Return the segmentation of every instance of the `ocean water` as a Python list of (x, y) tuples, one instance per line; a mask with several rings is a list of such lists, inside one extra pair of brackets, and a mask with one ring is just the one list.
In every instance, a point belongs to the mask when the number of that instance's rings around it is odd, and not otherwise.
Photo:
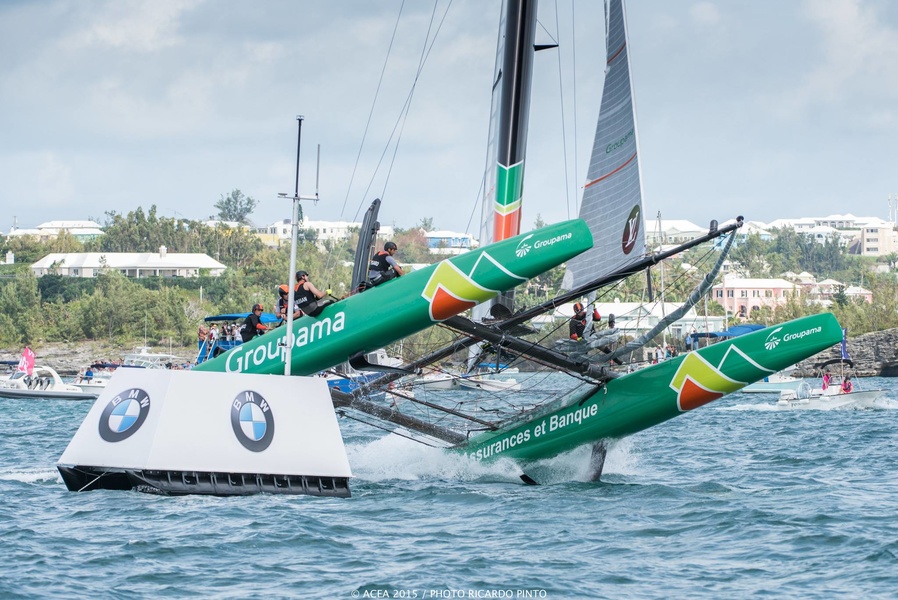
[(273, 496), (235, 497), (173, 497), (114, 491), (68, 493), (54, 467), (90, 406), (90, 402), (0, 400), (0, 538), (4, 559), (0, 563), (0, 598), (670, 598), (675, 597), (894, 598), (898, 592), (898, 380), (863, 379), (862, 388), (885, 387), (889, 394), (872, 410), (773, 410), (774, 395), (736, 394), (611, 446), (601, 483), (585, 482), (587, 452), (576, 451), (539, 466), (540, 486), (521, 485), (512, 463), (474, 466), (457, 457), (341, 420), (354, 475), (351, 499)]

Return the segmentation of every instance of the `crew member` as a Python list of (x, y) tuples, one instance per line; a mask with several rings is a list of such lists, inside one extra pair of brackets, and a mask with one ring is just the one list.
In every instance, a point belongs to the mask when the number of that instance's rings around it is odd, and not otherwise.
[(379, 252), (374, 255), (369, 263), (368, 277), (368, 281), (362, 289), (379, 285), (396, 277), (402, 276), (404, 274), (403, 270), (395, 259), (394, 256), (398, 249), (394, 242), (386, 242), (384, 246), (384, 250)]
[[(277, 304), (277, 315), (280, 319), (285, 320), (287, 319), (287, 306), (289, 298), (289, 286), (285, 284), (278, 287), (279, 298)], [(297, 319), (303, 315), (303, 313), (298, 307), (295, 295), (293, 310), (293, 319)]]
[[(569, 323), (569, 328), (570, 338), (574, 340), (582, 340), (584, 336), (587, 322), (587, 313), (582, 303), (578, 302), (574, 304), (574, 314)], [(593, 310), (593, 320), (594, 324), (602, 319), (596, 307)]]
[(294, 297), (295, 303), (294, 308), (299, 310), (304, 314), (315, 316), (327, 305), (317, 301), (332, 293), (329, 289), (323, 292), (317, 289), (309, 280), (309, 275), (305, 270), (300, 270), (295, 273), (297, 284), (295, 290)]
[(260, 304), (255, 304), (251, 312), (246, 318), (244, 323), (241, 328), (241, 340), (245, 343), (258, 336), (262, 335), (268, 331), (266, 326), (261, 323), (261, 317), (264, 307)]

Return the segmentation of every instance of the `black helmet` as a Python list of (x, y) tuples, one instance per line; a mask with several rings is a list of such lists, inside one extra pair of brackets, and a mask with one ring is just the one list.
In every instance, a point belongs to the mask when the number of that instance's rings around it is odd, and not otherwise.
[(296, 272), (295, 276), (297, 281), (303, 277), (308, 275), (307, 271), (302, 270), (300, 270)]
[(386, 242), (384, 246), (384, 251), (396, 250), (398, 249), (396, 244), (393, 242)]

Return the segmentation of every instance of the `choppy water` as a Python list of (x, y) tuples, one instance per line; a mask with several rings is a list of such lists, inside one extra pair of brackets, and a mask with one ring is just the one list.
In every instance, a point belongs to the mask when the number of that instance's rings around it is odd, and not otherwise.
[(71, 597), (124, 598), (164, 597), (269, 598), (594, 598), (651, 597), (894, 598), (898, 592), (898, 380), (865, 379), (862, 387), (887, 387), (890, 393), (877, 410), (769, 410), (773, 396), (737, 394), (614, 445), (609, 453), (602, 483), (583, 483), (585, 454), (578, 451), (542, 467), (541, 474), (555, 481), (534, 488), (520, 484), (510, 463), (479, 467), (394, 436), (379, 437), (351, 422), (342, 421), (354, 474), (352, 499), (268, 496), (239, 498), (167, 497), (129, 492), (68, 493), (54, 466), (88, 409), (90, 402), (0, 400), (0, 531), (4, 560), (0, 561), (0, 598)]

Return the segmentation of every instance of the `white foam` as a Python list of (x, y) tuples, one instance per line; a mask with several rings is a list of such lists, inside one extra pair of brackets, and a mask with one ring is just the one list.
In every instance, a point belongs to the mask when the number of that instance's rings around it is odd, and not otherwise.
[(518, 481), (521, 470), (513, 461), (504, 460), (488, 463), (480, 463), (468, 459), (459, 454), (436, 448), (429, 447), (401, 437), (389, 435), (368, 443), (347, 445), (347, 452), (354, 475), (369, 481), (380, 481), (397, 479), (410, 480), (419, 480), (425, 478), (437, 478), (456, 479), (467, 481), (484, 479), (504, 481)]
[[(539, 461), (522, 469), (516, 462), (510, 459), (500, 459), (496, 461), (478, 462), (465, 458), (460, 454), (437, 448), (432, 448), (398, 436), (385, 436), (369, 443), (347, 444), (347, 453), (355, 476), (369, 481), (400, 480), (418, 480), (427, 478), (456, 479), (464, 481), (482, 480), (519, 482), (521, 473), (525, 472), (530, 475), (537, 473), (539, 482), (589, 481), (591, 474), (589, 467), (592, 449), (587, 445), (549, 459)], [(633, 442), (628, 438), (610, 444), (607, 454), (603, 472), (626, 475), (637, 473), (638, 457), (633, 452)]]
[(0, 472), (0, 480), (13, 481), (18, 481), (24, 483), (32, 483), (46, 481), (58, 481), (62, 479), (56, 469), (49, 471), (24, 471)]

